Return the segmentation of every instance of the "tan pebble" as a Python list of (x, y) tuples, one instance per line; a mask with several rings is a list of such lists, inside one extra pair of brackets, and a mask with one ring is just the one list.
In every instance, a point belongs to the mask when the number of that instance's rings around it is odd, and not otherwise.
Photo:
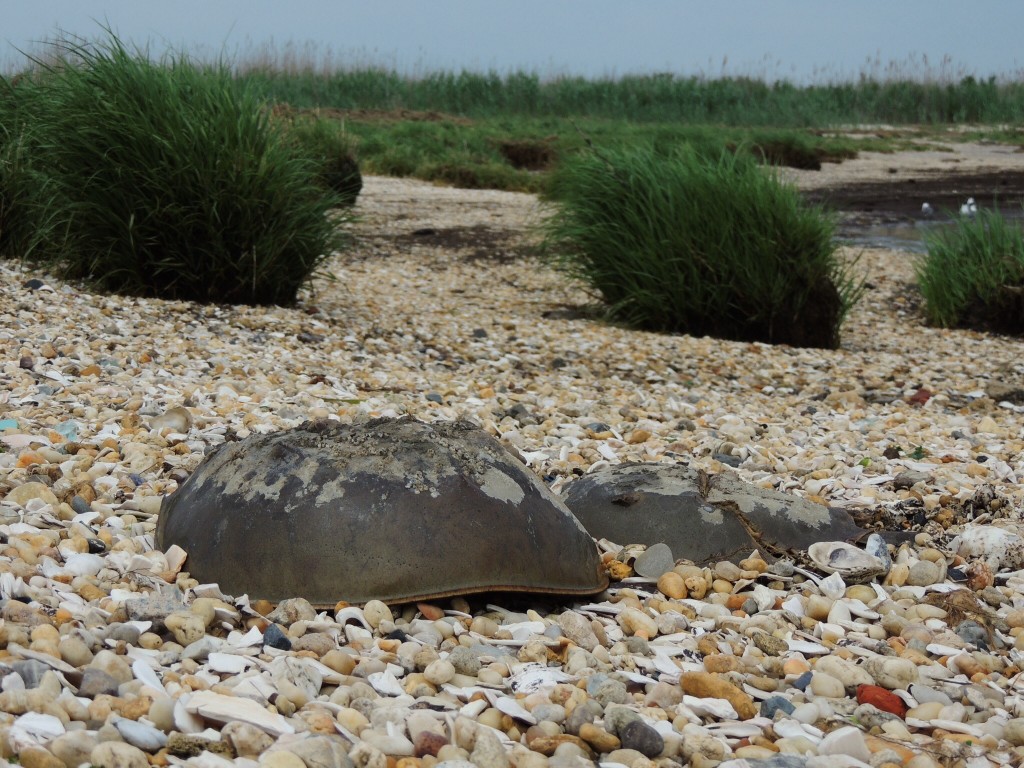
[(769, 565), (758, 555), (740, 561), (739, 566), (743, 571), (754, 571), (760, 574), (765, 572)]
[(497, 730), (503, 730), (502, 726), (504, 715), (498, 710), (490, 707), (485, 710), (476, 718), (477, 722)]
[(805, 615), (808, 617), (818, 621), (826, 621), (834, 603), (831, 599), (822, 595), (811, 595), (807, 600), (805, 607)]
[(810, 666), (806, 660), (798, 657), (792, 657), (785, 660), (783, 664), (783, 671), (785, 675), (801, 675), (810, 670)]
[(873, 754), (891, 749), (899, 755), (905, 766), (910, 759), (919, 753), (891, 739), (882, 739), (874, 735), (866, 734), (864, 738), (868, 750)]
[(775, 692), (779, 690), (780, 686), (780, 681), (774, 678), (757, 675), (747, 677), (746, 682), (753, 687), (759, 690), (767, 692)]
[(684, 582), (690, 598), (697, 600), (702, 600), (705, 596), (708, 589), (708, 585), (706, 579), (702, 576), (693, 576), (684, 578)]
[(685, 599), (688, 595), (684, 578), (674, 571), (669, 571), (661, 575), (658, 580), (657, 585), (658, 590), (667, 597), (671, 599)]
[(732, 592), (733, 588), (733, 583), (724, 579), (718, 578), (712, 582), (712, 591), (721, 594), (728, 594)]
[(716, 655), (721, 653), (721, 649), (717, 637), (710, 634), (704, 634), (699, 637), (697, 641), (697, 648), (699, 653), (703, 656)]
[(528, 742), (528, 746), (533, 750), (549, 757), (553, 755), (558, 747), (563, 744), (573, 744), (580, 748), (590, 757), (594, 756), (593, 750), (587, 742), (576, 736), (564, 733), (551, 736), (546, 736), (540, 737)]
[(158, 634), (151, 632), (144, 632), (139, 638), (139, 643), (140, 647), (150, 650), (158, 650), (163, 644), (163, 639)]
[(108, 592), (94, 584), (90, 583), (83, 583), (77, 590), (78, 594), (84, 599), (89, 602), (99, 600), (107, 596)]
[(175, 612), (168, 615), (165, 619), (165, 625), (177, 642), (184, 646), (191, 644), (205, 636), (206, 625), (204, 619), (191, 613)]
[(681, 675), (679, 683), (685, 694), (706, 698), (723, 698), (729, 701), (733, 706), (740, 718), (745, 720), (756, 716), (757, 708), (751, 696), (724, 678), (717, 675), (704, 672), (688, 672)]
[(869, 603), (876, 600), (877, 596), (872, 588), (863, 584), (857, 584), (846, 588), (845, 596), (851, 599), (856, 599), (865, 603)]
[(712, 569), (716, 578), (726, 581), (733, 582), (738, 581), (741, 576), (741, 570), (739, 566), (726, 560), (717, 562)]
[(651, 433), (646, 430), (639, 429), (631, 432), (626, 438), (626, 442), (630, 444), (640, 444), (645, 442), (651, 438)]
[(190, 607), (190, 611), (195, 615), (202, 619), (205, 627), (211, 626), (216, 619), (215, 603), (221, 601), (216, 601), (210, 598), (203, 598), (201, 597), (194, 600)]
[(603, 754), (618, 749), (621, 745), (619, 738), (600, 727), (591, 723), (585, 723), (579, 727), (578, 736), (592, 746), (596, 752)]
[(153, 704), (153, 699), (148, 696), (139, 696), (134, 699), (128, 701), (121, 706), (120, 711), (121, 715), (126, 718), (132, 720), (137, 720), (142, 717), (147, 716)]
[(0, 611), (0, 617), (5, 621), (29, 627), (36, 627), (45, 624), (51, 624), (51, 618), (41, 611), (17, 600), (8, 600)]
[(631, 566), (626, 563), (617, 560), (613, 560), (608, 563), (607, 567), (609, 578), (616, 581), (620, 581), (633, 575), (633, 570)]
[(713, 654), (704, 656), (703, 663), (706, 671), (710, 673), (725, 673), (738, 671), (744, 667), (744, 665), (740, 658), (732, 655), (724, 654)]
[(307, 709), (297, 713), (296, 717), (302, 719), (309, 727), (313, 733), (336, 735), (335, 720), (331, 713), (322, 709)]
[(628, 635), (636, 635), (645, 637), (649, 639), (655, 637), (658, 632), (657, 622), (645, 612), (632, 608), (625, 608), (617, 615), (616, 619), (619, 624)]
[(778, 750), (774, 750), (761, 746), (748, 745), (739, 747), (734, 750), (733, 756), (738, 759), (768, 759), (773, 757), (777, 754)]
[(337, 712), (335, 716), (340, 725), (357, 735), (364, 729), (369, 726), (369, 720), (359, 711), (355, 709), (347, 707), (343, 707)]
[(375, 629), (379, 627), (382, 621), (393, 621), (394, 617), (389, 607), (383, 602), (379, 600), (371, 600), (364, 605), (363, 610), (363, 614), (368, 624)]
[(444, 617), (444, 610), (435, 605), (427, 603), (417, 603), (417, 608), (424, 618), (431, 621), (436, 621)]
[(892, 566), (883, 583), (886, 585), (899, 587), (906, 584), (910, 574), (910, 566), (905, 563), (897, 563)]
[(780, 656), (789, 651), (788, 642), (767, 632), (756, 632), (752, 639), (755, 646), (768, 656)]
[(478, 616), (473, 618), (470, 624), (470, 630), (485, 637), (492, 638), (496, 635), (500, 628), (499, 623), (490, 618), (483, 616)]
[(358, 661), (357, 657), (352, 654), (337, 649), (333, 649), (324, 654), (319, 661), (331, 669), (344, 675), (350, 675), (354, 669)]
[(911, 661), (917, 665), (928, 665), (932, 663), (932, 661), (927, 654), (920, 651), (914, 648), (908, 647), (899, 653), (900, 657)]
[(25, 768), (65, 768), (64, 762), (55, 756), (45, 748), (36, 746), (30, 746), (21, 749), (17, 755), (18, 763)]
[[(306, 768), (306, 763), (295, 754), (282, 750), (277, 751), (269, 751), (265, 752), (260, 756), (259, 765), (263, 768)], [(378, 766), (368, 763), (365, 768), (377, 768)], [(384, 764), (378, 767), (381, 768), (386, 768), (386, 761), (382, 761)]]
[(1024, 627), (1024, 610), (1019, 609), (1017, 610), (1012, 610), (1007, 613), (1004, 620), (1009, 627), (1014, 628), (1019, 628)]

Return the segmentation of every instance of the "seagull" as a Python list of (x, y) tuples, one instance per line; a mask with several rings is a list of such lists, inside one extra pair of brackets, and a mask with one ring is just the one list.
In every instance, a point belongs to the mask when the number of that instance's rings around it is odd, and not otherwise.
[(923, 202), (921, 208), (921, 212), (923, 216), (928, 217), (932, 217), (934, 213), (932, 206), (927, 202)]
[(960, 210), (960, 215), (963, 216), (974, 217), (977, 212), (977, 206), (973, 197), (969, 197), (966, 202), (961, 205)]

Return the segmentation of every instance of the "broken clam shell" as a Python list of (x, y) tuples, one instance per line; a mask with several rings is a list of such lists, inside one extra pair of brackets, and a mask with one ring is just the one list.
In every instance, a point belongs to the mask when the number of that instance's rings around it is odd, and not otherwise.
[(813, 563), (824, 572), (838, 574), (849, 583), (864, 582), (887, 572), (886, 564), (878, 557), (845, 542), (818, 542), (808, 547), (808, 554)]

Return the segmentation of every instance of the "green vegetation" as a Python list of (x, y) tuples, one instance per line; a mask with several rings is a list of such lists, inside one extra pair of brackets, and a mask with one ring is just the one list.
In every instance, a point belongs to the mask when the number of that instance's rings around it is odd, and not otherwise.
[(821, 210), (805, 206), (796, 190), (760, 169), (752, 159), (723, 152), (713, 156), (684, 148), (663, 154), (651, 150), (592, 152), (558, 170), (550, 190), (557, 209), (546, 219), (544, 248), (556, 264), (600, 294), (611, 318), (638, 328), (752, 341), (832, 348), (838, 346), (840, 322), (861, 293), (848, 265), (840, 262), (833, 240), (833, 222)]
[(301, 108), (328, 107), (350, 110), (409, 110), (443, 112), (472, 118), (519, 117), (588, 117), (651, 123), (722, 124), (734, 126), (802, 128), (862, 124), (893, 124), (1008, 123), (1024, 121), (1024, 83), (964, 76), (955, 82), (947, 80), (916, 81), (897, 72), (846, 82), (799, 86), (783, 80), (772, 82), (746, 77), (703, 78), (658, 74), (591, 79), (579, 77), (540, 78), (539, 74), (521, 71), (508, 73), (438, 72), (412, 77), (373, 67), (338, 69), (317, 66), (312, 59), (286, 66), (272, 57), (240, 67), (240, 77), (269, 98)]
[(288, 303), (337, 244), (337, 227), (326, 215), (340, 200), (317, 182), (318, 166), (271, 118), (262, 99), (250, 88), (241, 86), (225, 66), (201, 66), (180, 55), (157, 65), (113, 39), (91, 46), (63, 43), (27, 77), (0, 83), (0, 123), (6, 132), (3, 148), (4, 231), (11, 231), (7, 251), (32, 245), (31, 256), (113, 292), (208, 302)]
[(944, 327), (963, 327), (1012, 333), (1024, 333), (1024, 236), (1019, 225), (1007, 221), (996, 210), (980, 209), (974, 218), (963, 217), (951, 228), (926, 235), (927, 254), (919, 259), (916, 265), (918, 283), (925, 300), (925, 312), (929, 323)]
[(362, 187), (362, 177), (355, 156), (355, 142), (351, 134), (346, 133), (340, 122), (326, 115), (321, 116), (317, 112), (300, 114), (280, 107), (274, 116), (285, 123), (288, 137), (294, 142), (301, 152), (314, 160), (318, 169), (317, 178), (323, 186), (337, 194), (342, 205), (353, 206)]

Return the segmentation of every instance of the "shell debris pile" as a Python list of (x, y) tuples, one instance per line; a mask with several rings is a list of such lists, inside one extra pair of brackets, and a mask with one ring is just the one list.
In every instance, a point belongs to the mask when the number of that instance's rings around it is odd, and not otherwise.
[[(515, 244), (536, 205), (528, 195), (439, 189), (406, 181), (368, 178), (354, 252), (339, 257), (297, 308), (220, 307), (103, 296), (0, 262), (0, 753), (28, 765), (236, 765), (428, 768), (436, 764), (529, 768), (605, 763), (631, 766), (995, 766), (1024, 760), (1024, 556), (1020, 477), (1024, 430), (1017, 394), (1019, 342), (987, 335), (924, 328), (913, 309), (905, 255), (869, 250), (862, 260), (873, 287), (847, 323), (840, 351), (806, 350), (629, 332), (578, 315), (586, 295), (531, 259), (493, 260), (415, 243), (416, 230), (487, 227)], [(193, 580), (182, 550), (154, 551), (155, 518), (162, 496), (174, 490), (221, 443), (318, 419), (406, 415), (426, 420), (469, 418), (500, 438), (556, 490), (597, 466), (629, 460), (682, 462), (855, 511), (865, 522), (917, 530), (913, 543), (851, 551), (828, 541), (805, 559), (769, 563), (757, 557), (700, 568), (624, 542), (602, 542), (613, 586), (592, 600), (470, 603), (466, 599), (391, 606), (376, 602), (319, 612), (299, 597), (272, 606)]]

